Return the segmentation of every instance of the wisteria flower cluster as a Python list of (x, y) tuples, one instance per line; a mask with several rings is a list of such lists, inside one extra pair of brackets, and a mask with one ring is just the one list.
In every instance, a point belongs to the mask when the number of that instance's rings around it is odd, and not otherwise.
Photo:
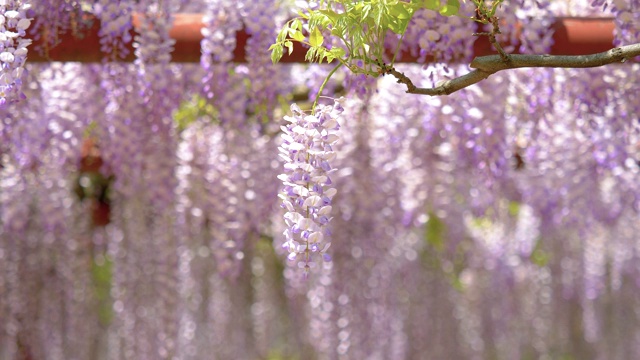
[(130, 52), (127, 46), (132, 40), (130, 33), (132, 27), (133, 27), (131, 15), (132, 10), (134, 4), (129, 1), (122, 1), (102, 0), (94, 3), (94, 11), (101, 21), (102, 26), (99, 32), (100, 38), (101, 50), (110, 56), (111, 60), (122, 59), (126, 57)]
[(279, 67), (275, 67), (270, 58), (269, 53), (261, 50), (269, 47), (278, 33), (273, 29), (280, 21), (279, 9), (274, 0), (256, 2), (244, 8), (243, 19), (246, 31), (250, 35), (245, 46), (246, 52), (254, 55), (247, 57), (247, 66), (252, 69), (246, 74), (250, 84), (249, 91), (249, 107), (256, 115), (256, 119), (263, 121), (268, 120), (277, 103), (277, 97), (282, 88), (282, 84), (280, 80)]
[[(433, 10), (421, 9), (415, 13), (404, 37), (402, 46), (413, 55), (418, 57), (418, 62), (425, 63), (427, 56), (434, 56), (438, 61), (447, 62), (461, 55), (466, 59), (470, 59), (473, 55), (470, 53), (471, 45), (475, 39), (467, 35), (473, 32), (474, 23), (469, 22), (466, 23), (458, 17), (452, 17), (442, 16)], [(473, 12), (473, 7), (470, 3), (462, 4), (461, 14), (467, 14), (470, 16)]]
[[(555, 18), (551, 9), (547, 3), (543, 2), (531, 2), (523, 0), (511, 0), (498, 10), (497, 14), (504, 24), (500, 26), (501, 34), (497, 36), (499, 42), (503, 43), (519, 44), (517, 50), (522, 53), (531, 53), (535, 54), (548, 53), (553, 43), (553, 32), (551, 26)], [(503, 48), (508, 52), (516, 51), (516, 45), (510, 45)], [(485, 25), (485, 31), (491, 31), (491, 25)], [(518, 28), (517, 23), (527, 24), (521, 29)]]
[(321, 254), (324, 261), (331, 261), (331, 257), (326, 252), (330, 245), (328, 225), (331, 219), (332, 199), (337, 191), (332, 185), (329, 175), (336, 170), (331, 168), (330, 162), (337, 156), (332, 147), (338, 140), (339, 124), (336, 117), (344, 110), (341, 105), (342, 99), (337, 99), (333, 106), (318, 105), (314, 114), (306, 115), (295, 103), (291, 107), (293, 115), (284, 118), (289, 124), (281, 127), (283, 143), (279, 148), (281, 157), (285, 160), (284, 173), (278, 176), (285, 186), (279, 196), (282, 200), (282, 205), (287, 211), (284, 217), (287, 227), (284, 233), (286, 240), (282, 247), (289, 251), (288, 260), (298, 261), (298, 266), (304, 269), (306, 275), (314, 264), (312, 258), (313, 254)]
[(0, 0), (0, 107), (6, 103), (17, 101), (24, 96), (20, 89), (21, 81), (24, 71), (24, 66), (28, 52), (27, 48), (31, 43), (31, 39), (25, 39), (26, 31), (29, 27), (31, 22), (26, 13), (31, 6), (30, 4), (17, 0)]
[(235, 1), (215, 0), (206, 0), (207, 10), (203, 18), (203, 22), (204, 26), (201, 31), (203, 38), (201, 42), (202, 52), (202, 56), (201, 63), (205, 69), (209, 69), (215, 61), (223, 63), (230, 62), (233, 58), (233, 52), (236, 46), (236, 32), (242, 28), (242, 20), (239, 15), (239, 8), (241, 4)]
[(611, 10), (614, 15), (616, 28), (615, 33), (614, 45), (618, 46), (623, 45), (632, 44), (636, 42), (640, 39), (640, 26), (639, 22), (640, 16), (637, 11), (640, 2), (637, 0), (613, 0)]
[[(161, 86), (164, 73), (164, 71), (171, 60), (171, 53), (176, 40), (169, 37), (169, 30), (172, 24), (171, 12), (169, 8), (154, 4), (152, 4), (146, 8), (143, 8), (145, 15), (144, 21), (142, 21), (140, 34), (135, 37), (134, 44), (136, 59), (134, 61), (139, 67), (139, 73), (143, 84), (150, 84), (156, 82)], [(154, 66), (155, 64), (163, 65), (165, 66)]]
[(222, 0), (206, 0), (206, 10), (203, 20), (204, 26), (201, 31), (203, 38), (201, 42), (202, 54), (200, 62), (205, 74), (202, 79), (202, 87), (203, 93), (208, 99), (212, 99), (213, 104), (219, 112), (219, 118), (222, 123), (233, 124), (233, 127), (242, 123), (235, 121), (245, 110), (247, 101), (245, 86), (242, 73), (236, 70), (236, 66), (232, 64), (236, 42), (236, 32), (242, 29), (243, 23), (240, 11), (243, 6), (243, 2)]

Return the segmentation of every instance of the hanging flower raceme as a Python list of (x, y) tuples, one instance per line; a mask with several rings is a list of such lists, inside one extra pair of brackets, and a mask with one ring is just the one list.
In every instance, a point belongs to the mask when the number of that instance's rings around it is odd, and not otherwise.
[(283, 247), (289, 251), (288, 260), (297, 261), (299, 267), (304, 268), (305, 276), (314, 265), (313, 257), (320, 254), (325, 261), (331, 261), (331, 257), (326, 252), (330, 245), (329, 237), (330, 233), (327, 227), (330, 219), (332, 197), (338, 192), (332, 185), (329, 175), (336, 170), (331, 168), (330, 162), (336, 155), (332, 148), (338, 139), (337, 132), (339, 128), (337, 117), (343, 110), (339, 98), (332, 107), (319, 105), (313, 115), (307, 115), (295, 104), (290, 107), (294, 116), (284, 116), (289, 125), (282, 126), (283, 143), (279, 148), (281, 157), (285, 160), (284, 173), (278, 176), (285, 186), (279, 196), (282, 200), (282, 205), (287, 211), (284, 216), (287, 228), (284, 232), (286, 240)]
[(131, 13), (135, 4), (132, 0), (99, 0), (93, 6), (93, 10), (100, 20), (101, 26), (99, 33), (101, 50), (108, 55), (108, 59), (112, 61), (123, 59), (130, 53), (127, 45), (133, 40), (130, 33), (133, 26)]
[(236, 32), (242, 29), (242, 20), (239, 13), (240, 6), (241, 4), (235, 1), (217, 0), (206, 0), (206, 11), (202, 20), (204, 25), (201, 31), (203, 38), (201, 42), (202, 51), (201, 64), (208, 71), (214, 62), (224, 63), (231, 62), (234, 56), (233, 52), (236, 46)]
[(614, 45), (618, 46), (631, 44), (640, 41), (640, 26), (639, 22), (640, 18), (640, 14), (637, 10), (640, 5), (640, 1), (636, 0), (614, 0), (611, 9), (614, 15), (615, 26), (614, 37)]
[(31, 21), (26, 14), (31, 5), (25, 2), (19, 0), (15, 1), (6, 1), (0, 1), (0, 107), (6, 103), (17, 101), (24, 96), (20, 89), (22, 80), (27, 53), (27, 47), (33, 42), (29, 39), (25, 39), (26, 33), (26, 29), (30, 27)]

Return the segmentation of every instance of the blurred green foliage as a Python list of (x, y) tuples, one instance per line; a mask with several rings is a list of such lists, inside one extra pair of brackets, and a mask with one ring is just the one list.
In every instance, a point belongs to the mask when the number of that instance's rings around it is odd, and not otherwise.
[(200, 95), (194, 95), (191, 100), (182, 102), (173, 117), (179, 131), (182, 131), (189, 125), (199, 118), (207, 118), (214, 122), (219, 122), (219, 117), (217, 109), (205, 98)]
[(112, 303), (110, 293), (112, 284), (113, 262), (107, 257), (101, 254), (93, 257), (93, 260), (91, 266), (91, 271), (94, 288), (95, 297), (97, 301), (98, 319), (101, 325), (106, 326), (111, 323), (113, 316)]

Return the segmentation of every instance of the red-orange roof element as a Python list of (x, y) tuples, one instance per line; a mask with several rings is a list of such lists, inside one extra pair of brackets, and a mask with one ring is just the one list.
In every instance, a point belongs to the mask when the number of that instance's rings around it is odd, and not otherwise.
[[(553, 25), (554, 35), (554, 44), (551, 50), (551, 54), (560, 55), (574, 55), (589, 54), (606, 51), (612, 48), (614, 24), (612, 18), (558, 18)], [(66, 62), (101, 62), (104, 56), (100, 49), (98, 32), (100, 27), (99, 21), (95, 17), (89, 16), (85, 20), (90, 26), (78, 36), (71, 34), (63, 34), (59, 36), (60, 41), (58, 45), (48, 50), (48, 54), (40, 54), (36, 51), (29, 51), (28, 62), (37, 62), (59, 61)], [(170, 36), (176, 40), (175, 47), (171, 57), (174, 62), (199, 62), (201, 54), (200, 42), (202, 38), (201, 29), (203, 27), (201, 14), (175, 14)], [(244, 47), (248, 36), (243, 30), (237, 33), (237, 46), (234, 52), (234, 62), (246, 62)], [(486, 36), (478, 38), (474, 44), (474, 56), (481, 56), (495, 53), (492, 49)], [(304, 62), (305, 50), (295, 42), (296, 48), (291, 56), (285, 55), (281, 61), (287, 63)], [(416, 60), (405, 53), (402, 57), (402, 62), (411, 62)], [(130, 45), (130, 54), (122, 61), (134, 61), (133, 49)], [(140, 24), (139, 18), (134, 15), (134, 28), (138, 28)], [(35, 41), (34, 46), (38, 47), (40, 41)]]

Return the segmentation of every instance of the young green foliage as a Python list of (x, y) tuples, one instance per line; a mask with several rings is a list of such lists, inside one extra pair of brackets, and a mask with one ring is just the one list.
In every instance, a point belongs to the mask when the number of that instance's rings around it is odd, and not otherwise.
[(447, 0), (446, 5), (445, 5), (440, 9), (440, 13), (445, 16), (450, 16), (458, 14), (460, 7), (459, 1), (457, 0)]
[(440, 0), (338, 0), (334, 1), (321, 1), (318, 9), (308, 9), (297, 18), (286, 23), (279, 33), (275, 43), (268, 49), (272, 51), (271, 57), (274, 64), (282, 58), (285, 47), (290, 55), (293, 51), (293, 41), (309, 46), (304, 60), (317, 63), (337, 61), (346, 66), (354, 73), (362, 73), (373, 76), (378, 76), (378, 60), (384, 57), (384, 40), (386, 35), (391, 33), (403, 36), (416, 10), (424, 8), (440, 12), (444, 16), (458, 15), (460, 5), (459, 0), (447, 0), (443, 6)]
[(472, 0), (474, 5), (476, 6), (476, 15), (474, 19), (479, 22), (485, 24), (489, 23), (489, 19), (495, 16), (495, 14), (498, 8), (505, 0), (492, 0), (489, 4), (483, 0)]

